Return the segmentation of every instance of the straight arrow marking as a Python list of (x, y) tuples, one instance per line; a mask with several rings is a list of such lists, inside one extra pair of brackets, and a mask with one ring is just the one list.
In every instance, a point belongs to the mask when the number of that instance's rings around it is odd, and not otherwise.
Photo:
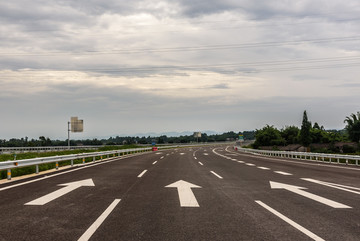
[(352, 208), (352, 207), (333, 201), (314, 194), (301, 190), (302, 189), (307, 189), (303, 187), (301, 187), (275, 182), (270, 181), (270, 185), (272, 189), (285, 189), (292, 192), (308, 198), (313, 200), (324, 204), (334, 208)]
[(60, 184), (57, 186), (65, 186), (65, 187), (39, 198), (25, 204), (23, 205), (44, 205), (74, 190), (75, 190), (80, 187), (85, 186), (95, 186), (92, 179), (87, 179), (85, 180), (74, 182), (64, 184)]
[(181, 180), (178, 181), (173, 183), (166, 186), (164, 187), (169, 188), (177, 188), (178, 193), (179, 197), (180, 205), (182, 207), (199, 207), (199, 205), (191, 189), (192, 188), (201, 188), (201, 186), (198, 186), (194, 184)]

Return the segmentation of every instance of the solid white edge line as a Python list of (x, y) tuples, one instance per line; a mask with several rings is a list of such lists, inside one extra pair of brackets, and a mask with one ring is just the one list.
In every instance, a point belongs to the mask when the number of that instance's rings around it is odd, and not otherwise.
[(144, 170), (143, 172), (138, 175), (138, 178), (142, 177), (147, 171), (148, 170)]
[(203, 163), (202, 162), (198, 162), (199, 164), (203, 166)]
[(223, 179), (223, 177), (222, 177), (213, 171), (210, 171), (211, 173), (220, 179)]
[(122, 199), (115, 199), (110, 205), (98, 218), (86, 231), (78, 240), (79, 241), (86, 241), (90, 239), (91, 237), (96, 231), (104, 221), (110, 214), (117, 205), (121, 200)]
[(321, 238), (315, 234), (298, 224), (280, 213), (267, 205), (264, 203), (260, 201), (254, 201), (278, 217), (303, 233), (314, 240), (319, 241), (323, 241), (325, 240)]

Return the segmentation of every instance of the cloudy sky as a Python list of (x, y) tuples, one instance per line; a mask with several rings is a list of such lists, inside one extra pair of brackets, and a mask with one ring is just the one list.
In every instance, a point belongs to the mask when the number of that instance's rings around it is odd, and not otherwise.
[(72, 115), (84, 120), (84, 133), (71, 135), (76, 139), (152, 132), (156, 133), (211, 130), (216, 132), (252, 130), (259, 129), (268, 124), (281, 128), (287, 125), (301, 125), (303, 111), (307, 110), (309, 119), (329, 129), (343, 129), (345, 117), (360, 110), (360, 2), (356, 0), (269, 0), (165, 0), (161, 1), (141, 0), (62, 0), (13, 0), (0, 2), (0, 139), (26, 137), (37, 138), (41, 135), (52, 138), (67, 139), (67, 123)]

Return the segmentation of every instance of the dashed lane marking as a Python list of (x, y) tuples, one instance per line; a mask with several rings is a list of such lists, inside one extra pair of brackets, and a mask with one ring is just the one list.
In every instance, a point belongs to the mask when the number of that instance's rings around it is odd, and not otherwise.
[(266, 170), (270, 170), (270, 168), (264, 167), (258, 167), (259, 169)]
[(204, 164), (202, 162), (198, 162), (199, 164), (203, 166)]
[(255, 164), (250, 163), (246, 163), (247, 166), (255, 166)]
[(276, 173), (283, 175), (289, 175), (287, 176), (293, 175), (293, 174), (285, 172), (279, 171), (273, 171)]
[(223, 179), (223, 177), (222, 177), (213, 171), (210, 171), (211, 173), (220, 179)]
[(151, 164), (154, 165), (158, 162), (156, 161), (155, 161)]
[(138, 178), (141, 178), (147, 171), (148, 170), (144, 170), (143, 172), (138, 175)]
[(288, 218), (277, 211), (270, 207), (264, 203), (260, 201), (254, 201), (257, 203), (261, 206), (275, 215), (284, 221), (292, 226), (306, 235), (314, 240), (319, 241), (323, 241), (325, 240), (305, 228)]

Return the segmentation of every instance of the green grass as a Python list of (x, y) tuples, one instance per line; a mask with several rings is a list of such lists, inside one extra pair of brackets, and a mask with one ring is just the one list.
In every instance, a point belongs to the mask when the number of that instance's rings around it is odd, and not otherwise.
[[(85, 153), (97, 152), (126, 149), (139, 148), (141, 147), (134, 145), (126, 145), (122, 146), (108, 146), (100, 147), (99, 149), (91, 150), (80, 149), (78, 150), (59, 151), (53, 152), (43, 152), (35, 153), (37, 152), (17, 153), (16, 156), (16, 160), (30, 159), (40, 157), (47, 157), (59, 155), (65, 155)], [(31, 174), (36, 172), (36, 166), (28, 166), (30, 167), (16, 168), (12, 169), (11, 177), (14, 177), (24, 175)], [(45, 164), (39, 165), (39, 172), (55, 168), (55, 163)], [(14, 154), (0, 154), (0, 162), (5, 161), (14, 160)], [(7, 170), (2, 170), (4, 171), (0, 171), (0, 179), (7, 179)], [(70, 165), (72, 161), (64, 161), (59, 163), (59, 167), (64, 166)], [(82, 160), (74, 160), (74, 164), (78, 164), (82, 163)], [(94, 159), (93, 158), (86, 158), (84, 162), (90, 162)], [(100, 157), (96, 157), (96, 161), (100, 159)]]

